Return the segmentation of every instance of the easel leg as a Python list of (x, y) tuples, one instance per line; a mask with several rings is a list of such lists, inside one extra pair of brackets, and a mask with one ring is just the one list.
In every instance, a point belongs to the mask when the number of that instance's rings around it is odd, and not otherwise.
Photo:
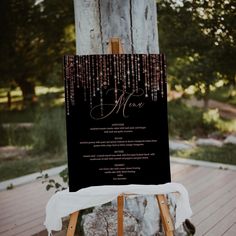
[(173, 224), (172, 219), (170, 215), (169, 209), (167, 204), (167, 200), (165, 196), (166, 195), (156, 195), (156, 196), (158, 203), (160, 211), (161, 218), (165, 233), (166, 236), (173, 236), (174, 227)]
[(67, 236), (74, 236), (77, 222), (78, 217), (79, 213), (79, 211), (77, 211), (73, 213), (70, 215), (70, 218), (67, 232)]
[(117, 228), (117, 236), (123, 236), (123, 215), (124, 201), (124, 197), (125, 196), (121, 195), (117, 197), (117, 223), (118, 227)]

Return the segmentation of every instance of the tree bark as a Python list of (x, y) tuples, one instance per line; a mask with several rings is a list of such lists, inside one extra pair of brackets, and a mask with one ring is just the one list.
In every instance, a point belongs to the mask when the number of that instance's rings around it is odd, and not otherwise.
[(153, 0), (99, 0), (74, 0), (74, 1), (76, 32), (76, 50), (78, 55), (89, 54), (106, 54), (108, 42), (111, 37), (120, 37), (125, 53), (159, 53), (157, 23), (156, 2)]

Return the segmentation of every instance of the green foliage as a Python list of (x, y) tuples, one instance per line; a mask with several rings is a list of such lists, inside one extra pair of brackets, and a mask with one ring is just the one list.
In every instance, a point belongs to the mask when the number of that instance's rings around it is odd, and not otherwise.
[(169, 130), (170, 136), (179, 137), (179, 138), (188, 139), (193, 138), (191, 137), (201, 135), (206, 135), (204, 128), (204, 125), (202, 121), (202, 112), (200, 109), (188, 107), (188, 106), (182, 103), (180, 99), (179, 100), (169, 101), (168, 106)]
[(12, 190), (14, 187), (15, 186), (11, 183), (12, 184), (8, 185), (6, 189), (8, 190)]
[(219, 130), (219, 126), (218, 125), (220, 122), (221, 121), (219, 111), (218, 109), (208, 109), (208, 110), (203, 112), (202, 116), (202, 120), (205, 130), (205, 132), (209, 134), (218, 130)]
[(236, 106), (236, 89), (231, 86), (229, 87), (221, 87), (217, 89), (216, 90), (211, 92), (210, 97), (210, 99), (213, 99), (221, 102), (228, 103), (228, 104)]
[(194, 137), (206, 137), (212, 134), (214, 134), (220, 137), (223, 137), (225, 132), (226, 133), (236, 132), (236, 119), (230, 120), (226, 120), (221, 118), (219, 113), (217, 109), (213, 109), (205, 110), (199, 108), (187, 106), (180, 100), (173, 100), (168, 103), (168, 111), (169, 131), (170, 137), (181, 138), (186, 139), (190, 139)]
[(9, 126), (2, 129), (1, 137), (0, 146), (8, 145), (17, 146), (28, 146), (32, 144), (33, 138), (32, 140), (32, 135), (31, 128), (25, 127), (19, 127), (15, 124), (9, 124)]
[[(1, 108), (0, 125), (0, 134), (1, 132), (0, 146), (14, 145), (17, 146), (25, 146), (32, 147), (32, 145), (39, 145), (43, 141), (36, 141), (38, 133), (41, 132), (42, 134), (42, 123), (41, 119), (44, 119), (44, 125), (47, 126), (45, 118), (52, 115), (54, 119), (58, 115), (58, 120), (54, 120), (54, 122), (60, 122), (61, 128), (61, 133), (57, 135), (63, 136), (65, 131), (64, 118), (64, 109), (61, 107), (64, 101), (62, 88), (52, 88), (52, 92), (48, 92), (40, 94), (38, 98), (39, 103), (34, 107), (28, 107), (22, 110), (15, 110), (17, 109), (10, 110)], [(61, 146), (62, 138), (58, 138), (58, 142), (57, 146)], [(53, 128), (51, 126), (51, 131), (54, 132)], [(41, 126), (37, 128), (39, 122)], [(57, 114), (53, 115), (54, 111)], [(43, 138), (40, 135), (39, 138)], [(55, 132), (58, 133), (59, 131)]]
[(207, 111), (203, 113), (203, 122), (207, 124), (211, 124), (216, 125), (219, 120), (220, 116), (219, 111), (218, 109), (211, 109), (207, 110)]
[(219, 120), (216, 125), (216, 126), (220, 133), (221, 132), (223, 134), (232, 133), (236, 133), (236, 119), (219, 119)]
[(33, 131), (33, 140), (34, 138), (33, 148), (34, 152), (39, 153), (47, 152), (50, 153), (65, 153), (66, 138), (65, 123), (65, 114), (64, 109), (60, 108), (50, 108), (52, 109), (45, 110), (40, 113), (39, 114), (36, 120), (35, 125)]
[(59, 175), (62, 179), (64, 183), (68, 183), (68, 168), (65, 169), (59, 173)]
[[(26, 109), (28, 110), (17, 111), (19, 110), (5, 110), (1, 111), (0, 122), (0, 131), (1, 137), (0, 142), (0, 146), (14, 145), (15, 146), (28, 146), (32, 145), (32, 139), (31, 126), (35, 116), (32, 110)], [(26, 124), (21, 124), (24, 123)]]
[[(67, 188), (64, 187), (59, 183), (54, 180), (55, 179), (49, 178), (49, 177), (47, 173), (45, 174), (42, 173), (41, 175), (36, 178), (38, 179), (42, 179), (42, 183), (45, 184), (46, 182), (46, 190), (49, 191), (51, 189), (55, 189), (55, 192), (61, 191)], [(60, 173), (61, 174), (64, 170)]]
[(25, 100), (30, 96), (35, 95), (34, 87), (37, 83), (41, 84), (45, 83), (48, 84), (50, 79), (50, 83), (60, 80), (61, 74), (61, 63), (63, 54), (67, 54), (74, 53), (75, 49), (74, 24), (74, 20), (73, 1), (69, 0), (62, 1), (52, 0), (37, 1), (33, 0), (2, 0), (0, 4), (0, 29), (1, 33), (0, 42), (0, 62), (1, 79), (0, 84), (10, 87), (14, 84), (20, 86)]
[(172, 86), (180, 85), (184, 89), (194, 84), (198, 89), (196, 92), (198, 96), (208, 97), (210, 92), (210, 86), (214, 85), (219, 80), (223, 79), (230, 84), (235, 84), (236, 36), (235, 5), (232, 0), (228, 1), (221, 0), (217, 1), (213, 0), (209, 1), (190, 1), (184, 0), (179, 2), (171, 0), (162, 0), (158, 2), (158, 6), (160, 49), (167, 55), (168, 63), (168, 71), (171, 78)]

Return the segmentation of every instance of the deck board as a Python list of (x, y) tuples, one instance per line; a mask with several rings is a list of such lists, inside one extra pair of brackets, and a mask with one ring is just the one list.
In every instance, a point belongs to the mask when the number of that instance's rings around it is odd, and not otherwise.
[(202, 217), (196, 224), (194, 217), (194, 221), (193, 221), (196, 225), (198, 233), (198, 235), (204, 235), (207, 233), (219, 224), (220, 224), (221, 221), (225, 221), (228, 214), (229, 214), (236, 208), (232, 206), (236, 206), (236, 196), (225, 203), (219, 206), (216, 206), (220, 208), (214, 208), (210, 215), (207, 207), (205, 211), (204, 209), (205, 216), (204, 213)]
[[(196, 227), (197, 231), (196, 236), (236, 236), (236, 171), (215, 169), (206, 167), (176, 163), (171, 163), (172, 181), (181, 183), (188, 189), (192, 209), (194, 213), (191, 220)], [(43, 225), (45, 217), (45, 207), (47, 202), (54, 192), (54, 190), (47, 192), (40, 180), (35, 180), (34, 182), (17, 187), (7, 191), (0, 191), (0, 235), (7, 236), (30, 236), (36, 234), (45, 229)]]
[[(207, 236), (216, 235), (214, 236), (228, 235), (235, 236), (236, 234), (236, 230), (234, 231), (234, 226), (236, 226), (236, 209), (235, 209), (231, 211), (224, 219), (217, 223), (217, 225), (210, 230), (206, 235)], [(234, 234), (232, 233), (234, 232)]]
[[(223, 199), (224, 203), (225, 202), (224, 198), (226, 194), (236, 188), (236, 182), (234, 181), (228, 183), (224, 185), (223, 185), (213, 192), (212, 192), (205, 197), (200, 199), (194, 204), (192, 205), (192, 209), (195, 215), (207, 207), (209, 207), (209, 205), (213, 203), (219, 199)], [(191, 196), (191, 201), (193, 197), (194, 196)]]
[(224, 236), (235, 236), (236, 234), (236, 223), (233, 223), (235, 224), (231, 226), (223, 235)]

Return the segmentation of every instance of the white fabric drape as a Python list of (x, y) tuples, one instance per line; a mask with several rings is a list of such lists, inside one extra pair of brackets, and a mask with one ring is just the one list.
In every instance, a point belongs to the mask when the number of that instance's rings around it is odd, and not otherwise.
[(188, 192), (182, 184), (176, 183), (168, 183), (161, 185), (122, 185), (100, 186), (95, 186), (81, 189), (76, 192), (69, 192), (69, 190), (60, 191), (53, 195), (48, 202), (46, 208), (46, 218), (44, 223), (50, 236), (52, 230), (56, 231), (61, 230), (62, 226), (62, 218), (76, 211), (104, 204), (113, 200), (122, 194), (152, 195), (173, 193), (174, 192), (178, 192), (176, 203), (176, 217), (175, 228), (178, 228), (184, 220), (190, 218), (192, 211), (190, 207)]

